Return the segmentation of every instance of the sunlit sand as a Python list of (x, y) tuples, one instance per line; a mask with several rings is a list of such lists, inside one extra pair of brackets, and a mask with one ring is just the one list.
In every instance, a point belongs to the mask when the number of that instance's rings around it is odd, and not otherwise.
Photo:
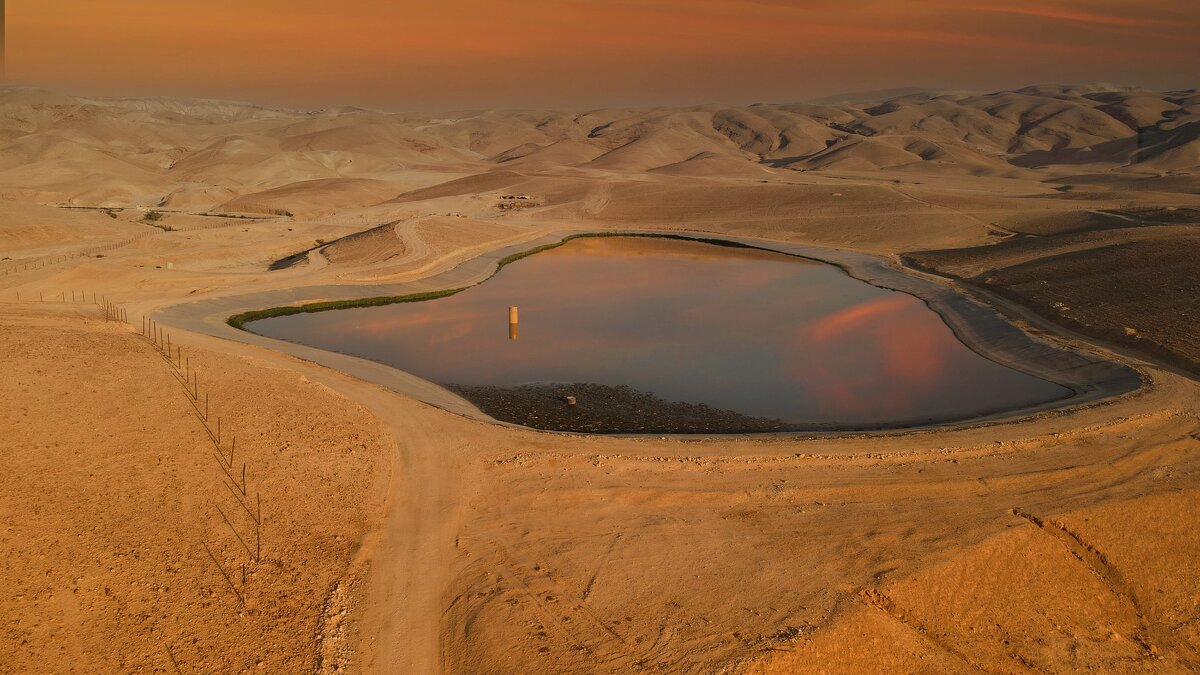
[[(1200, 667), (1196, 514), (1200, 506), (1200, 279), (1198, 94), (1080, 85), (856, 103), (599, 110), (588, 113), (485, 112), (455, 117), (336, 109), (314, 114), (187, 99), (86, 99), (29, 88), (0, 89), (0, 457), (0, 627), (0, 669), (16, 672), (749, 672), (1188, 671)], [(281, 306), (457, 288), (485, 280), (502, 258), (579, 233), (628, 231), (702, 234), (816, 248), (883, 287), (920, 283), (951, 332), (996, 360), (1072, 374), (1081, 398), (1029, 411), (924, 428), (753, 436), (597, 436), (551, 433), (499, 424), (450, 391), (380, 363), (294, 344), (283, 346), (225, 323), (234, 314)], [(507, 306), (520, 303), (518, 346), (536, 331), (536, 306), (496, 298), (494, 330), (507, 347)], [(977, 329), (984, 314), (1042, 345), (1032, 355)], [(1128, 387), (1100, 388), (1096, 363), (1134, 374)], [(916, 344), (894, 355), (904, 365), (921, 357)]]

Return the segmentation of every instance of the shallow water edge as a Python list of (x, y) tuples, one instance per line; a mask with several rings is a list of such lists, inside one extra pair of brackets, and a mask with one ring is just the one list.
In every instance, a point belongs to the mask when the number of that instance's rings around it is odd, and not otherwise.
[[(939, 282), (911, 273), (882, 258), (855, 252), (703, 232), (636, 230), (596, 232), (568, 231), (551, 233), (532, 241), (504, 247), (469, 260), (436, 275), (401, 284), (312, 286), (196, 301), (172, 306), (153, 315), (163, 324), (278, 350), (378, 384), (429, 404), (474, 419), (502, 424), (459, 396), (432, 382), (372, 361), (261, 336), (230, 326), (229, 317), (260, 311), (265, 306), (292, 313), (323, 310), (300, 308), (317, 305), (330, 309), (383, 299), (449, 292), (481, 283), (496, 273), (502, 265), (581, 236), (627, 236), (660, 237), (769, 250), (836, 266), (852, 277), (882, 288), (904, 292), (921, 299), (943, 319), (965, 345), (988, 359), (1069, 388), (1075, 395), (1052, 403), (983, 415), (974, 419), (927, 421), (900, 428), (914, 429), (989, 423), (1085, 404), (1135, 391), (1142, 386), (1142, 378), (1136, 369), (1087, 350), (1071, 349), (1043, 336), (1029, 335), (995, 310)], [(820, 434), (829, 430), (815, 428), (810, 431)], [(867, 432), (874, 427), (855, 428)]]

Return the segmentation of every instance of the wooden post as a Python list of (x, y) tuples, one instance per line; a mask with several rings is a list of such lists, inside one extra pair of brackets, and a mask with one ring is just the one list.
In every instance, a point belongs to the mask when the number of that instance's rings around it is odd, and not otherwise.
[(176, 660), (169, 646), (164, 645), (168, 656), (171, 663), (177, 675), (183, 675)]
[(221, 574), (225, 579), (241, 605), (245, 604), (243, 596), (241, 594), (234, 585), (232, 581), (226, 573), (221, 565), (217, 560), (215, 556), (207, 545), (207, 543), (202, 541), (204, 547)]
[(510, 340), (514, 340), (518, 339), (518, 306), (509, 306), (509, 334)]
[(243, 463), (242, 470), (242, 490), (244, 497), (247, 493), (246, 480), (246, 465), (247, 464)]

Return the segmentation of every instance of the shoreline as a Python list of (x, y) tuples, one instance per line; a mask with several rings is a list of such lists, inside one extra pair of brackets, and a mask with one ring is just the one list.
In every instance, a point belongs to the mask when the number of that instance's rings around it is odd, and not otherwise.
[[(445, 383), (446, 388), (470, 401), (498, 422), (538, 431), (620, 437), (661, 436), (695, 437), (700, 436), (799, 437), (811, 434), (865, 434), (923, 429), (922, 425), (937, 424), (936, 418), (903, 418), (866, 424), (831, 422), (789, 422), (775, 418), (761, 417), (699, 403), (666, 400), (652, 393), (624, 385), (609, 385), (586, 382), (534, 383), (514, 385), (466, 385)], [(971, 420), (984, 416), (1004, 414), (1004, 410), (988, 411), (962, 419)], [(567, 405), (566, 396), (577, 397), (577, 405)], [(1050, 405), (1067, 397), (1044, 402), (1037, 405)], [(949, 417), (943, 424), (955, 424)]]
[[(268, 338), (237, 327), (255, 318), (442, 297), (488, 280), (505, 265), (576, 238), (592, 236), (656, 237), (767, 250), (833, 265), (851, 277), (880, 288), (906, 293), (925, 302), (969, 349), (989, 360), (1070, 389), (1072, 396), (1040, 404), (967, 418), (936, 420), (905, 426), (868, 425), (832, 430), (818, 428), (756, 433), (752, 435), (794, 436), (917, 431), (1011, 421), (1046, 412), (1069, 409), (1136, 392), (1149, 383), (1136, 368), (1100, 355), (1095, 345), (1063, 345), (1051, 334), (1030, 334), (1009, 320), (1002, 312), (916, 271), (896, 266), (888, 259), (861, 253), (746, 237), (722, 236), (702, 231), (616, 230), (609, 232), (568, 230), (551, 232), (533, 240), (494, 249), (435, 275), (399, 284), (356, 285), (342, 284), (313, 286), (222, 297), (172, 305), (152, 312), (149, 317), (162, 324), (215, 337), (262, 346), (351, 375), (469, 419), (545, 433), (580, 433), (548, 431), (497, 420), (463, 397), (438, 384), (381, 363), (287, 341)], [(724, 439), (737, 434), (702, 434)]]

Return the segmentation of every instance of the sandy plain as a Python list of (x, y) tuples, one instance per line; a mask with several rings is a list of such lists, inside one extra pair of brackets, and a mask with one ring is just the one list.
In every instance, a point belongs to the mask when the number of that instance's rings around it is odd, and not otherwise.
[[(0, 477), (0, 665), (9, 672), (1062, 672), (1186, 672), (1200, 668), (1200, 503), (1199, 275), (1198, 95), (1089, 86), (1036, 88), (976, 96), (914, 96), (876, 104), (407, 116), (348, 109), (305, 114), (209, 101), (79, 99), (30, 89), (0, 93), (0, 354), (0, 450), (7, 468)], [(995, 308), (1036, 338), (1129, 365), (1144, 378), (1136, 391), (1058, 409), (933, 429), (762, 437), (603, 437), (550, 434), (492, 424), (403, 395), (370, 372), (334, 369), (265, 345), (223, 339), (174, 320), (187, 305), (332, 286), (345, 293), (433, 278), (502, 248), (528, 246), (554, 232), (627, 230), (696, 231), (863, 253)], [(173, 360), (142, 335), (142, 317), (154, 317), (170, 337)], [(91, 294), (125, 311), (131, 323), (109, 322)], [(299, 252), (296, 264), (272, 272), (271, 263)]]

